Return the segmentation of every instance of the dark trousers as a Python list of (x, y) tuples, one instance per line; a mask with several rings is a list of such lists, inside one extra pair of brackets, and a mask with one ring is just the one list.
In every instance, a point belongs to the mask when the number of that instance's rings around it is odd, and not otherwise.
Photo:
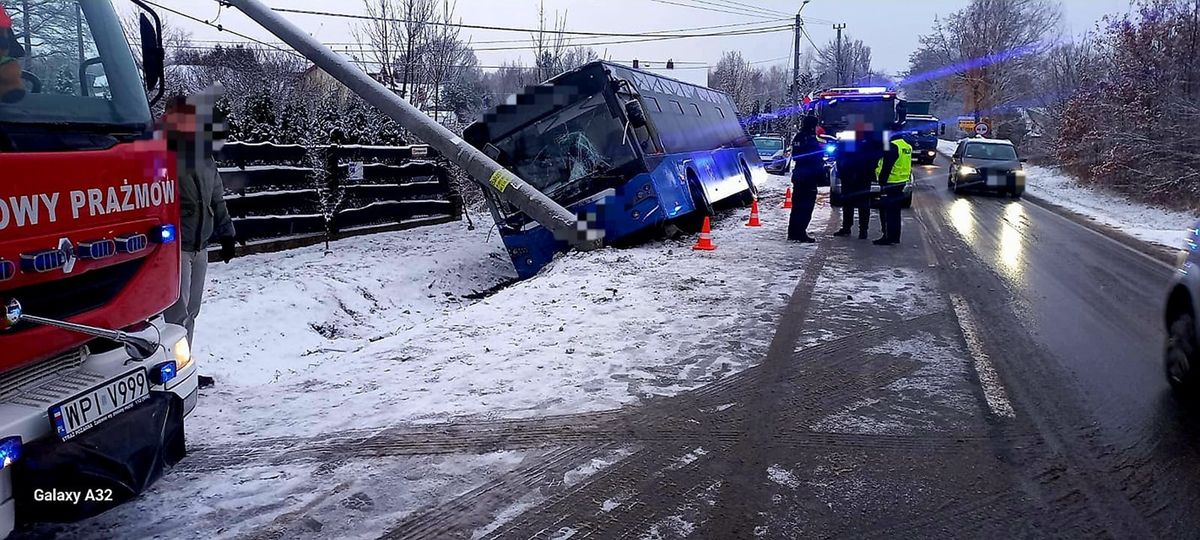
[(902, 205), (904, 197), (903, 189), (905, 184), (886, 184), (882, 190), (880, 205), (880, 218), (884, 228), (884, 238), (894, 242), (900, 242), (902, 223)]
[(870, 221), (870, 194), (865, 195), (858, 194), (843, 198), (843, 210), (842, 231), (850, 231), (854, 223), (854, 217), (856, 209), (858, 213), (859, 231), (864, 234), (868, 230)]
[(816, 183), (805, 180), (793, 182), (793, 207), (791, 211), (787, 235), (789, 240), (799, 240), (808, 236), (807, 230), (814, 210), (818, 193)]

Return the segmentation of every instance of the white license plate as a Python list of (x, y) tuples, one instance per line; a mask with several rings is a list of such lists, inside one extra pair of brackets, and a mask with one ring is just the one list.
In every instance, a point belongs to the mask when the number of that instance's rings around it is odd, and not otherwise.
[(993, 173), (989, 173), (987, 180), (987, 186), (999, 187), (1004, 186), (1007, 182), (1007, 177), (1003, 174)]
[(138, 368), (113, 379), (49, 408), (48, 413), (52, 424), (61, 440), (66, 441), (87, 430), (144, 401), (149, 395), (150, 385), (144, 368)]

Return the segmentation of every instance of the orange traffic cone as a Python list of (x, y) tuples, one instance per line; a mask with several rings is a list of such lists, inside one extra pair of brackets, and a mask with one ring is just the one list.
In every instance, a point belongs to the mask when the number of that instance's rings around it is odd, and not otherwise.
[(710, 218), (706, 216), (704, 219), (700, 236), (697, 244), (693, 246), (693, 250), (713, 251), (717, 247), (712, 243), (712, 239), (710, 225)]
[(785, 200), (782, 208), (789, 209), (793, 208), (792, 199), (792, 191), (791, 187), (788, 187), (785, 193)]
[(745, 225), (748, 227), (761, 227), (760, 216), (757, 200), (755, 197), (752, 201), (749, 222)]

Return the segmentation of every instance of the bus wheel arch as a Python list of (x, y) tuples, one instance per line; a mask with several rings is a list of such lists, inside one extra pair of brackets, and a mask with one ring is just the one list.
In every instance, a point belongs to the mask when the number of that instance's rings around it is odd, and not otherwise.
[(749, 192), (744, 196), (745, 204), (748, 204), (759, 197), (759, 193), (758, 187), (754, 182), (752, 171), (744, 155), (739, 155), (739, 164), (740, 170), (748, 186)]
[(700, 217), (714, 215), (714, 210), (705, 193), (698, 174), (695, 169), (689, 166), (686, 170), (686, 179), (695, 209)]

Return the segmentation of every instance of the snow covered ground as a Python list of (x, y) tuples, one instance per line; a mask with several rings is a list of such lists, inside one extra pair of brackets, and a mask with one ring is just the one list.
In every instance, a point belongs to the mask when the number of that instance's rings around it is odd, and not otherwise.
[[(517, 283), (479, 301), (466, 297), (510, 281), (514, 275), (497, 236), (456, 223), (335, 242), (327, 255), (322, 246), (250, 257), (212, 267), (210, 293), (197, 326), (196, 349), (202, 370), (217, 377), (217, 388), (205, 391), (188, 427), (192, 440), (210, 444), (276, 436), (316, 436), (338, 430), (448, 421), (464, 415), (507, 418), (613, 409), (652, 396), (676, 394), (752, 366), (767, 347), (775, 315), (792, 291), (804, 259), (815, 247), (784, 242), (787, 212), (778, 208), (784, 179), (771, 177), (763, 187), (763, 228), (745, 228), (746, 210), (734, 210), (714, 224), (715, 252), (693, 252), (694, 237), (656, 242), (633, 248), (567, 254), (532, 279)], [(822, 207), (813, 222), (823, 223), (830, 209)]]
[[(1027, 193), (1051, 203), (1058, 205), (1144, 241), (1176, 249), (1182, 246), (1186, 233), (1200, 217), (1187, 212), (1174, 211), (1128, 200), (1120, 195), (1091, 188), (1080, 184), (1068, 175), (1047, 167), (1027, 166)], [(939, 151), (946, 154), (953, 153), (956, 142), (939, 141)]]

